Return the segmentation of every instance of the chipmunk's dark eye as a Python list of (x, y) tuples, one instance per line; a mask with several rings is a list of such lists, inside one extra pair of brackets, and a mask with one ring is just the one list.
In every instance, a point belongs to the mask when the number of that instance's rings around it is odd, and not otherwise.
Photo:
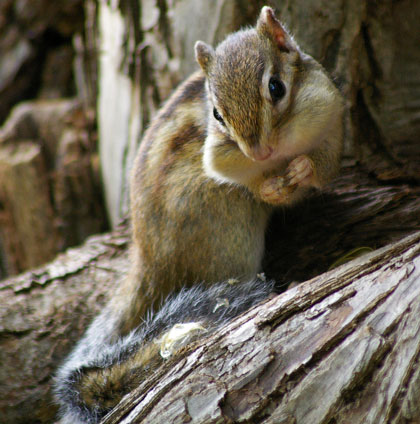
[(224, 121), (220, 114), (218, 112), (216, 108), (214, 106), (213, 112), (214, 118), (219, 121), (222, 125), (225, 125)]
[(282, 98), (283, 98), (286, 93), (286, 88), (283, 82), (275, 76), (272, 76), (269, 81), (269, 90), (272, 100), (274, 103)]

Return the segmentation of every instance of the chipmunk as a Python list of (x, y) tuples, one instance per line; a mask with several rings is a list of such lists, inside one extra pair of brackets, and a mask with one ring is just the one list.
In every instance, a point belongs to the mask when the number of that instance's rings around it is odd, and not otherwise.
[[(131, 216), (133, 232), (132, 266), (128, 276), (93, 323), (57, 375), (56, 396), (61, 406), (64, 423), (95, 423), (167, 356), (195, 338), (214, 331), (230, 319), (267, 297), (273, 286), (271, 282), (258, 279), (264, 248), (264, 235), (269, 217), (276, 206), (289, 205), (304, 197), (310, 187), (320, 188), (338, 172), (343, 138), (343, 99), (319, 63), (303, 52), (275, 16), (273, 9), (264, 6), (255, 27), (231, 34), (215, 49), (199, 40), (195, 45), (196, 59), (201, 68), (176, 90), (149, 127), (140, 146), (131, 177)], [(180, 290), (179, 294), (168, 299), (160, 311), (144, 320), (147, 311), (158, 309), (162, 299)], [(225, 282), (232, 279), (239, 281), (236, 285)]]

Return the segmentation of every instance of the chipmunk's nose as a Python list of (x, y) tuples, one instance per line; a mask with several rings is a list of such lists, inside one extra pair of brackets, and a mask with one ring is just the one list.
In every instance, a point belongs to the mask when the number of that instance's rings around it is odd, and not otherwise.
[(253, 147), (252, 148), (250, 154), (252, 159), (256, 161), (262, 161), (266, 160), (270, 158), (273, 152), (273, 148), (269, 146), (265, 146), (257, 145)]

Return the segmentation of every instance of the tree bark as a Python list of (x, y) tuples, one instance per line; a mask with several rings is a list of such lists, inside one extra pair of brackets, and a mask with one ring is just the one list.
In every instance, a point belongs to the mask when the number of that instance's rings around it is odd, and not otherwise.
[[(80, 337), (128, 269), (129, 264), (127, 250), (129, 232), (126, 225), (112, 233), (92, 238), (83, 246), (61, 255), (49, 265), (0, 283), (0, 422), (27, 423), (52, 423), (57, 409), (52, 404), (51, 386), (52, 375)], [(304, 281), (325, 272), (347, 252), (361, 247), (375, 249), (396, 241), (420, 229), (420, 188), (407, 185), (386, 185), (379, 187), (365, 175), (351, 166), (343, 171), (343, 175), (325, 192), (290, 210), (281, 212), (273, 218), (267, 236), (267, 249), (264, 266), (267, 277), (275, 278), (281, 286), (294, 281)], [(319, 331), (317, 314), (341, 325), (340, 316), (334, 319), (333, 306), (321, 299), (337, 299), (337, 307), (344, 308), (344, 293), (349, 293), (348, 300), (356, 315), (338, 336), (326, 331), (323, 343), (338, 349), (349, 336), (344, 330), (365, 328), (369, 321), (361, 320), (363, 303), (358, 310), (359, 295), (355, 291), (386, 299), (380, 281), (392, 278), (403, 280), (399, 264), (406, 270), (405, 258), (413, 257), (414, 269), (410, 275), (418, 275), (418, 262), (409, 251), (410, 244), (414, 250), (419, 236), (414, 237), (384, 251), (374, 252), (341, 269), (325, 275), (286, 292), (278, 301), (280, 306), (290, 297), (290, 304), (271, 324), (269, 319), (255, 330), (253, 322), (243, 318), (231, 325), (240, 332), (241, 323), (244, 334), (252, 330), (256, 337), (249, 339), (249, 356), (244, 359), (243, 367), (231, 368), (233, 379), (243, 374), (251, 378), (246, 364), (253, 364), (251, 349), (257, 341), (268, 348), (274, 342), (270, 335), (272, 331), (291, 331), (291, 322), (305, 323), (305, 334), (315, 335), (308, 342), (316, 341), (315, 336)], [(260, 357), (265, 361), (272, 353), (277, 360), (286, 361), (292, 353), (282, 357), (284, 351), (301, 352), (295, 345), (299, 341), (292, 338), (281, 340), (281, 348), (261, 352)], [(165, 373), (183, 366), (172, 360), (141, 386), (142, 396), (162, 377), (165, 384), (169, 381)], [(211, 378), (195, 370), (201, 362), (191, 363), (192, 374), (197, 380)], [(225, 341), (217, 335), (209, 340), (211, 349), (226, 351), (216, 340)], [(399, 312), (405, 308), (390, 303), (388, 314)], [(278, 304), (274, 301), (262, 307), (262, 311), (276, 310)], [(417, 319), (415, 308), (406, 311), (406, 319)], [(349, 275), (353, 272), (355, 288), (344, 289), (351, 283)], [(377, 306), (371, 310), (366, 306), (366, 319), (375, 313)], [(200, 345), (198, 352), (207, 352), (210, 348), (205, 344)], [(232, 386), (226, 386), (229, 396), (233, 396)], [(177, 358), (179, 362), (187, 359), (186, 353)], [(153, 406), (156, 399), (152, 397), (151, 407), (143, 410), (142, 415)], [(232, 330), (224, 329), (219, 336), (226, 335)], [(197, 381), (188, 386), (194, 392)], [(379, 274), (374, 272), (383, 268), (388, 271)], [(399, 348), (401, 355), (406, 355), (405, 348)], [(324, 345), (318, 348), (327, 356)], [(376, 340), (376, 333), (372, 332), (369, 336)], [(265, 398), (272, 399), (272, 394), (264, 394)], [(273, 378), (277, 370), (270, 368)], [(400, 382), (403, 386), (406, 377), (401, 377)], [(357, 283), (363, 274), (367, 277)], [(326, 290), (321, 293), (323, 281)], [(264, 337), (270, 337), (265, 345)], [(254, 397), (260, 392), (256, 388)], [(240, 348), (232, 344), (232, 349)]]
[(92, 319), (99, 311), (104, 303), (128, 268), (127, 244), (129, 239), (126, 226), (112, 233), (90, 238), (82, 247), (71, 249), (46, 266), (7, 280), (0, 281), (0, 382), (0, 423), (52, 423), (58, 408), (53, 403), (51, 391), (52, 378), (57, 368), (82, 334)]
[(380, 424), (385, 423), (418, 423), (420, 419), (419, 395), (420, 387), (420, 283), (420, 231), (400, 241), (373, 252), (293, 288), (249, 311), (209, 338), (182, 351), (122, 400), (118, 406), (103, 420), (102, 424), (126, 423), (211, 423), (230, 422), (319, 424), (324, 423)]

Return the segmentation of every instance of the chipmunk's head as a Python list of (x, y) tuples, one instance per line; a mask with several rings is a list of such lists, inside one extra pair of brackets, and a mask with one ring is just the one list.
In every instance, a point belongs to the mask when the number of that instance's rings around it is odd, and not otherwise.
[[(197, 61), (206, 75), (208, 94), (211, 104), (211, 114), (208, 134), (216, 139), (236, 144), (245, 156), (255, 161), (264, 161), (293, 156), (296, 144), (301, 145), (312, 138), (311, 130), (297, 134), (296, 129), (305, 127), (304, 121), (311, 116), (315, 116), (308, 128), (320, 128), (317, 112), (311, 114), (310, 108), (329, 101), (324, 93), (318, 95), (317, 91), (324, 82), (320, 84), (317, 78), (325, 79), (327, 86), (331, 84), (319, 65), (310, 58), (316, 65), (319, 75), (314, 75), (313, 89), (304, 90), (300, 89), (313, 77), (307, 78), (308, 72), (303, 64), (309, 57), (303, 54), (293, 39), (274, 15), (274, 10), (267, 6), (262, 9), (255, 27), (237, 32), (229, 36), (215, 49), (201, 41), (197, 42), (195, 48)], [(313, 96), (319, 96), (320, 102), (313, 101)]]
[[(196, 42), (196, 59), (206, 75), (208, 83), (208, 91), (212, 104), (214, 121), (212, 125), (214, 131), (223, 133), (236, 143), (245, 155), (254, 160), (266, 160), (272, 155), (275, 147), (271, 135), (273, 118), (283, 120), (292, 98), (292, 74), (291, 69), (299, 58), (297, 46), (281, 24), (275, 17), (273, 10), (264, 6), (255, 28), (240, 31), (230, 35), (215, 49), (202, 42)], [(273, 114), (273, 108), (277, 113)]]

